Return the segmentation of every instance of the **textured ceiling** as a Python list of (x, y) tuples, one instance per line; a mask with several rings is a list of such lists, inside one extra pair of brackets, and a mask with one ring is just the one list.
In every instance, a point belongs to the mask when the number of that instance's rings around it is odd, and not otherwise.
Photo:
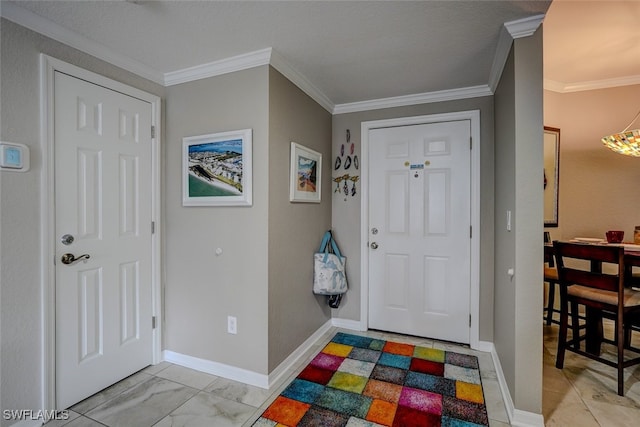
[(549, 8), (549, 1), (240, 1), (132, 1), (115, 0), (111, 1), (19, 1), (14, 3), (49, 22), (102, 46), (108, 51), (160, 76), (236, 56), (271, 48), (334, 104), (339, 104), (478, 86), (488, 85), (501, 29), (505, 23), (548, 12), (544, 22), (544, 69), (546, 86), (560, 91), (593, 88), (596, 81), (606, 86), (640, 83), (640, 1), (589, 1), (555, 0)]
[(14, 2), (21, 7), (163, 74), (271, 47), (335, 104), (486, 85), (489, 79), (501, 29), (504, 23), (545, 13), (550, 3), (543, 1), (286, 1), (173, 1), (42, 1)]

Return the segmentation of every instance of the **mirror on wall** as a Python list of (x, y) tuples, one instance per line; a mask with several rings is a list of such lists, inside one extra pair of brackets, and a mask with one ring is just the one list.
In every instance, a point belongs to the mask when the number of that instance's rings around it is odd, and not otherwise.
[(544, 227), (558, 227), (558, 214), (559, 206), (558, 202), (559, 190), (559, 164), (560, 142), (560, 129), (544, 126)]

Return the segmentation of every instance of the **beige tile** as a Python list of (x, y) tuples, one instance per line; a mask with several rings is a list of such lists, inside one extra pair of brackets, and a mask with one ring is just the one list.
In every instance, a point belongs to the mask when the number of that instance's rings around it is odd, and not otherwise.
[(211, 426), (220, 427), (236, 427), (240, 426), (250, 418), (254, 412), (256, 408), (244, 404), (222, 398), (206, 392), (200, 392), (155, 425), (157, 427), (171, 427), (175, 426), (192, 427), (207, 427)]
[(204, 389), (205, 391), (226, 399), (253, 406), (257, 408), (264, 404), (266, 400), (270, 397), (273, 391), (257, 387), (234, 381), (222, 378), (219, 378)]
[(481, 353), (477, 355), (481, 374), (482, 380), (488, 379), (497, 380), (497, 374), (495, 370), (495, 366), (492, 357), (490, 353)]
[(555, 368), (555, 365), (551, 365), (545, 364), (543, 367), (543, 393), (547, 391), (557, 392), (556, 393), (573, 391), (573, 387), (571, 383), (565, 375), (563, 371), (559, 369)]
[(169, 380), (152, 376), (147, 380), (126, 391), (117, 397), (90, 411), (85, 415), (107, 426), (114, 427), (151, 426), (169, 414), (197, 394), (197, 390)]
[(458, 346), (454, 344), (450, 343), (440, 342), (436, 341), (433, 346), (434, 348), (443, 350), (450, 351), (462, 354), (472, 355), (476, 355), (480, 353), (466, 346)]
[(104, 425), (92, 419), (88, 418), (84, 416), (81, 416), (74, 419), (74, 420), (69, 423), (64, 426), (66, 427), (104, 427)]
[(72, 421), (81, 416), (80, 414), (68, 409), (66, 413), (60, 413), (58, 418), (50, 421), (44, 424), (47, 427), (58, 427), (69, 424)]
[(124, 392), (153, 377), (141, 371), (128, 377), (121, 381), (97, 393), (78, 403), (70, 408), (74, 411), (80, 414), (84, 414), (100, 405), (113, 399), (120, 395)]
[(486, 380), (483, 376), (482, 385), (487, 412), (489, 419), (502, 422), (508, 424), (509, 421), (498, 380)]
[(545, 426), (554, 426), (565, 427), (569, 426), (592, 427), (599, 427), (598, 423), (587, 407), (575, 392), (559, 392), (545, 391), (543, 395), (543, 414), (545, 422)]
[[(564, 370), (555, 369), (555, 355), (557, 347), (557, 325), (549, 327), (543, 326), (544, 336), (543, 363), (543, 412), (546, 426), (582, 425), (618, 426), (635, 425), (640, 415), (640, 366), (625, 368), (625, 397), (617, 396), (617, 372), (615, 368), (571, 352), (566, 352)], [(614, 346), (603, 344), (603, 356), (611, 360), (616, 360), (616, 350)], [(613, 337), (613, 324), (605, 319), (604, 328), (606, 336)], [(633, 333), (633, 343), (640, 342), (640, 333)], [(634, 354), (627, 351), (626, 359)]]
[(219, 377), (192, 369), (177, 365), (172, 365), (157, 373), (156, 376), (170, 380), (200, 390), (204, 389)]
[(617, 391), (617, 373), (615, 369), (601, 363), (594, 362), (582, 367), (565, 366), (564, 373), (583, 399), (595, 400), (621, 406), (632, 407), (636, 405), (640, 402), (640, 383), (630, 379), (630, 373), (625, 372), (625, 396), (618, 396)]
[(605, 402), (590, 400), (585, 400), (585, 404), (602, 427), (613, 427), (638, 425), (640, 418), (640, 406), (633, 407), (621, 406)]
[(161, 371), (173, 365), (169, 362), (164, 361), (155, 365), (151, 365), (141, 371), (143, 372), (151, 375), (155, 375)]

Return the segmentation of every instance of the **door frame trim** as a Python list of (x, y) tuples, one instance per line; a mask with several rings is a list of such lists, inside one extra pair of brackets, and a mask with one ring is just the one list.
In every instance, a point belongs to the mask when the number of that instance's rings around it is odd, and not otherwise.
[(42, 336), (42, 400), (44, 408), (61, 409), (66, 408), (56, 408), (56, 345), (55, 332), (56, 328), (55, 281), (56, 272), (55, 261), (55, 223), (54, 102), (54, 73), (58, 71), (86, 81), (139, 99), (150, 103), (152, 110), (151, 123), (155, 128), (155, 135), (151, 141), (152, 147), (151, 172), (152, 176), (151, 209), (151, 218), (155, 223), (155, 231), (152, 235), (151, 255), (152, 259), (151, 273), (152, 287), (152, 316), (156, 316), (156, 328), (152, 330), (152, 363), (157, 364), (162, 360), (161, 343), (163, 321), (162, 314), (161, 274), (162, 270), (161, 253), (162, 232), (161, 213), (161, 182), (160, 178), (161, 158), (161, 101), (160, 97), (62, 61), (44, 54), (40, 54), (40, 145), (42, 149), (41, 198), (41, 216), (42, 304), (41, 308)]
[(439, 122), (469, 120), (471, 135), (473, 142), (471, 153), (471, 201), (471, 224), (473, 231), (471, 242), (470, 279), (470, 311), (471, 316), (470, 339), (470, 346), (474, 349), (480, 349), (479, 331), (480, 277), (480, 174), (480, 110), (470, 110), (466, 111), (368, 121), (361, 123), (361, 175), (361, 293), (360, 310), (361, 314), (360, 327), (364, 330), (368, 329), (369, 317), (369, 250), (368, 246), (369, 226), (369, 132), (374, 129), (436, 123)]

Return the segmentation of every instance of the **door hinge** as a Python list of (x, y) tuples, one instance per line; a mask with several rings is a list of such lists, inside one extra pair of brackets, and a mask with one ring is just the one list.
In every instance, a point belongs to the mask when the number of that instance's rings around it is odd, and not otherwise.
[(156, 136), (156, 132), (155, 127), (153, 124), (151, 127), (151, 138), (155, 138)]
[(471, 314), (469, 314), (469, 326), (471, 329), (472, 321)]
[(470, 226), (470, 238), (474, 237), (472, 235), (472, 226)]
[(156, 329), (157, 321), (157, 320), (156, 316), (152, 316), (152, 329)]
[(473, 141), (472, 137), (470, 137), (470, 150), (472, 150), (472, 141)]
[(151, 234), (155, 234), (155, 221), (152, 221), (151, 224)]

